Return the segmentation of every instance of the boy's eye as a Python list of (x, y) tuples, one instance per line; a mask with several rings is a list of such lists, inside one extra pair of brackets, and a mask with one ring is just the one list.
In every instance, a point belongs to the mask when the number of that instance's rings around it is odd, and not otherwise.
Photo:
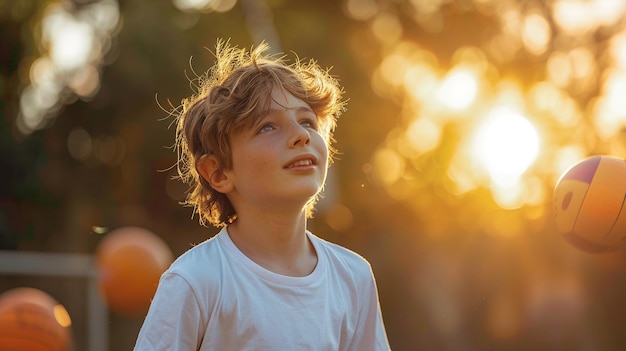
[(303, 127), (312, 129), (317, 130), (317, 120), (309, 119), (304, 119), (300, 121), (300, 123)]
[(259, 129), (259, 133), (266, 132), (273, 130), (275, 128), (270, 124), (263, 124)]

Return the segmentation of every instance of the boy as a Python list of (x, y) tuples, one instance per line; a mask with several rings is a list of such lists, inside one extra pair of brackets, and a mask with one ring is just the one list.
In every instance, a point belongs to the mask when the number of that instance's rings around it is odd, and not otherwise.
[(274, 351), (293, 350), (389, 350), (379, 305), (376, 285), (370, 266), (364, 258), (346, 249), (316, 237), (306, 229), (306, 222), (323, 187), (333, 150), (330, 145), (336, 119), (343, 111), (345, 103), (338, 82), (313, 61), (288, 64), (282, 58), (266, 55), (267, 45), (262, 44), (247, 52), (219, 41), (215, 51), (216, 63), (200, 80), (200, 92), (184, 101), (177, 123), (178, 170), (181, 179), (191, 185), (186, 204), (193, 206), (203, 224), (207, 222), (222, 229), (218, 234), (181, 255), (163, 275), (135, 345), (135, 350), (270, 350)]

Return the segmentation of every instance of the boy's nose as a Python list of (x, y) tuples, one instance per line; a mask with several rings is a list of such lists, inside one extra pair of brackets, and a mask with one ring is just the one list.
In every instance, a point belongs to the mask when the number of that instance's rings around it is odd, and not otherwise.
[(305, 146), (310, 144), (310, 135), (308, 130), (304, 127), (298, 123), (294, 122), (293, 127), (293, 134), (289, 142), (290, 147)]

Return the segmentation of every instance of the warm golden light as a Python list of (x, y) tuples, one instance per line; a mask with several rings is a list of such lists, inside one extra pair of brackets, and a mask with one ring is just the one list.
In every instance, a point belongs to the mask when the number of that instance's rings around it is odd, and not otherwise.
[(614, 24), (619, 21), (626, 7), (626, 3), (619, 0), (591, 1), (574, 0), (559, 0), (554, 3), (553, 10), (555, 21), (563, 30), (573, 35), (579, 35), (601, 26)]
[(517, 183), (522, 175), (535, 160), (539, 151), (539, 138), (535, 127), (523, 116), (514, 110), (504, 107), (500, 107), (493, 110), (475, 136), (474, 155), (487, 171), (492, 181), (501, 186)]
[(551, 32), (549, 24), (543, 16), (539, 14), (531, 14), (525, 18), (522, 33), (522, 40), (526, 48), (532, 53), (536, 55), (539, 55), (544, 53), (551, 39)]
[(403, 81), (406, 70), (409, 67), (410, 63), (407, 58), (400, 54), (388, 55), (381, 63), (380, 66), (380, 73), (384, 81), (394, 86), (400, 85)]
[(404, 164), (404, 160), (394, 151), (388, 148), (384, 148), (377, 151), (374, 155), (372, 160), (374, 173), (376, 177), (382, 184), (389, 185), (393, 184), (401, 177), (405, 167)]
[(615, 72), (606, 79), (604, 85), (604, 95), (598, 98), (595, 108), (596, 112), (593, 121), (599, 136), (607, 140), (614, 137), (619, 134), (622, 128), (626, 126), (626, 102), (623, 94), (626, 88), (626, 73), (622, 72)]
[(208, 12), (212, 11), (221, 12), (226, 12), (233, 8), (236, 3), (236, 0), (172, 0), (174, 5), (181, 10), (186, 11), (195, 11)]
[(611, 41), (610, 46), (610, 50), (613, 63), (614, 61), (615, 66), (621, 69), (626, 69), (626, 31), (622, 31), (622, 32), (616, 35)]
[(366, 20), (370, 19), (376, 15), (379, 9), (377, 3), (373, 0), (348, 0), (345, 4), (345, 9), (348, 15), (353, 18), (357, 20)]
[(554, 168), (553, 172), (554, 176), (553, 182), (556, 182), (557, 178), (561, 175), (574, 164), (578, 162), (583, 159), (586, 154), (584, 148), (580, 145), (563, 145), (557, 152), (555, 156), (554, 163)]
[(411, 67), (407, 70), (404, 76), (404, 85), (408, 95), (416, 101), (421, 101), (429, 98), (434, 94), (433, 92), (437, 90), (437, 86), (439, 83), (438, 79), (432, 67), (425, 64), (419, 64)]
[(407, 130), (406, 135), (407, 140), (413, 149), (419, 153), (423, 153), (432, 150), (439, 144), (441, 136), (441, 128), (431, 120), (424, 118), (419, 118), (412, 123)]
[(401, 36), (403, 30), (402, 26), (397, 17), (391, 14), (387, 13), (383, 13), (376, 16), (373, 21), (371, 29), (374, 35), (379, 41), (384, 42), (392, 42), (398, 40)]
[(453, 110), (459, 111), (468, 108), (474, 101), (478, 92), (478, 84), (476, 78), (469, 70), (460, 68), (450, 72), (443, 81), (437, 92), (437, 97), (440, 103)]

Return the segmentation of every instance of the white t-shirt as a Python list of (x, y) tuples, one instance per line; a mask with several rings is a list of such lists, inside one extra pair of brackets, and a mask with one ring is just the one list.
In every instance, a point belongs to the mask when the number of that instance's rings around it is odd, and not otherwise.
[(196, 246), (180, 256), (162, 276), (158, 288), (135, 345), (135, 351), (176, 350), (226, 351), (259, 350), (283, 351), (294, 350), (325, 350), (378, 351), (390, 349), (383, 324), (375, 281), (369, 263), (362, 257), (347, 249), (319, 238), (306, 232), (317, 253), (318, 262), (313, 272), (305, 277), (283, 276), (261, 267), (246, 256), (233, 244), (225, 228), (214, 237)]

